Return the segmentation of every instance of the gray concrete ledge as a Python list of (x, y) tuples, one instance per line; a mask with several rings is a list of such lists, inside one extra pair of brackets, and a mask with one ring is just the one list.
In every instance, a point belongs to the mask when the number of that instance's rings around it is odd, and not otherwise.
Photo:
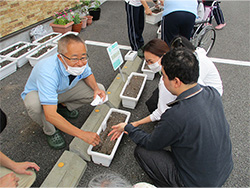
[[(85, 171), (87, 167), (87, 163), (79, 157), (79, 156), (72, 152), (65, 150), (55, 165), (46, 178), (41, 186), (42, 187), (75, 187), (77, 186)], [(61, 165), (63, 162), (64, 166), (60, 167), (58, 166), (59, 162)]]

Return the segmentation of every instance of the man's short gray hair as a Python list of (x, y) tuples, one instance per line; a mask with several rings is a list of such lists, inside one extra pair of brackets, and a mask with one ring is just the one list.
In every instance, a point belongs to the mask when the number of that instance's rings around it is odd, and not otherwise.
[[(84, 41), (78, 36), (77, 36), (73, 34), (69, 34), (67, 35), (66, 35), (59, 40), (58, 43), (58, 53), (62, 53), (63, 54), (67, 53), (67, 47), (70, 42), (76, 42), (83, 43), (85, 45)], [(87, 48), (86, 49), (87, 51)]]

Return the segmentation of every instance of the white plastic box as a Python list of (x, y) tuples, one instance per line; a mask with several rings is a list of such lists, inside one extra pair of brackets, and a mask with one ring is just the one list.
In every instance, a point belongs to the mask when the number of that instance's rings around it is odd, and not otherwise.
[(161, 25), (160, 25), (157, 31), (157, 36), (160, 40), (161, 38)]
[[(132, 72), (129, 76), (120, 94), (120, 98), (122, 99), (122, 103), (123, 107), (130, 108), (130, 109), (134, 109), (141, 95), (145, 85), (147, 79), (147, 75), (145, 74), (140, 73)], [(136, 98), (130, 97), (123, 95), (124, 92), (126, 88), (130, 82), (130, 80), (134, 75), (136, 76), (140, 76), (144, 77), (144, 79), (140, 89)]]
[(73, 34), (77, 36), (79, 33), (77, 32), (69, 31), (67, 32), (62, 35), (58, 37), (54, 40), (53, 39), (53, 43), (58, 44), (58, 41), (63, 37), (66, 35)]
[(155, 75), (155, 74), (152, 70), (148, 69), (145, 68), (146, 62), (145, 60), (144, 60), (141, 70), (143, 73), (144, 74), (148, 75), (147, 76), (147, 80), (153, 80)]
[[(39, 48), (40, 48), (40, 45), (36, 44), (35, 44), (30, 44), (26, 45), (18, 50), (19, 51), (15, 51), (15, 53), (13, 53), (8, 57), (7, 58), (14, 61), (15, 59), (17, 62), (17, 67), (21, 68), (19, 67), (21, 67), (28, 62), (27, 58), (25, 57), (29, 54)], [(13, 57), (13, 55), (17, 53), (23, 49), (29, 46), (32, 46), (35, 45), (36, 47), (30, 50), (18, 57)]]
[[(57, 45), (53, 44), (47, 44), (43, 46), (42, 46), (25, 57), (29, 60), (29, 62), (33, 68), (40, 60), (41, 60), (54, 54), (57, 52)], [(49, 48), (47, 52), (38, 57), (31, 57), (35, 54), (40, 50), (41, 50), (46, 47), (50, 45), (54, 47), (50, 49)]]
[[(163, 9), (161, 8), (162, 11), (161, 11), (157, 13), (152, 13), (152, 15), (146, 15), (146, 23), (153, 24), (153, 25), (159, 22), (160, 20), (161, 22), (163, 11)], [(150, 8), (152, 11), (156, 9), (155, 7), (152, 7)]]
[[(3, 58), (5, 59), (1, 59), (0, 62), (0, 80), (1, 80), (15, 72), (17, 70), (16, 61), (14, 60), (15, 61), (7, 59)], [(1, 63), (7, 60), (7, 61), (11, 61), (10, 63), (2, 67)]]
[[(40, 38), (33, 41), (32, 43), (35, 44), (44, 45), (50, 43), (51, 43), (56, 39), (62, 35), (62, 33), (52, 32)], [(57, 35), (52, 38), (50, 38), (50, 39), (43, 42), (38, 42), (41, 40), (42, 40), (47, 37), (51, 35), (52, 35), (55, 34)]]
[(128, 61), (134, 61), (134, 60), (137, 56), (137, 51), (128, 51), (128, 52), (125, 56), (125, 60)]
[[(123, 134), (124, 133), (122, 133), (117, 140), (110, 155), (109, 155), (94, 151), (92, 151), (93, 146), (91, 144), (89, 147), (87, 151), (87, 152), (91, 157), (93, 162), (97, 164), (100, 164), (104, 166), (109, 167), (117, 149), (122, 138)], [(98, 135), (103, 131), (106, 129), (107, 121), (112, 112), (116, 112), (127, 115), (125, 122), (126, 123), (128, 123), (131, 113), (127, 111), (117, 109), (113, 108), (111, 108), (105, 117), (99, 128), (97, 132)]]
[[(5, 58), (5, 57), (9, 57), (9, 56), (17, 51), (21, 48), (28, 44), (32, 44), (31, 43), (23, 41), (19, 41), (19, 42), (13, 44), (5, 48), (0, 51), (0, 57)], [(9, 54), (1, 55), (1, 53), (15, 46), (16, 45), (22, 44), (20, 43), (24, 43), (24, 45), (18, 48), (15, 48), (17, 49), (13, 51), (8, 53)]]

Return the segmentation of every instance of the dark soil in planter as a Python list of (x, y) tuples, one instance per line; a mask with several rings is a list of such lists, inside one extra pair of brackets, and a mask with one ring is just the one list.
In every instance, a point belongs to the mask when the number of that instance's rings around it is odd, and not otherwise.
[(52, 38), (53, 38), (59, 34), (52, 34), (48, 36), (43, 38), (44, 39), (39, 40), (38, 43), (43, 43), (51, 39)]
[(131, 78), (129, 83), (125, 89), (123, 95), (126, 96), (134, 98), (136, 98), (139, 92), (143, 82), (144, 78), (143, 76), (139, 76), (133, 75), (132, 78)]
[(53, 48), (55, 46), (48, 45), (50, 46), (47, 46), (39, 50), (38, 52), (31, 56), (32, 57), (38, 58), (39, 57), (48, 51), (48, 50)]
[(16, 54), (11, 55), (11, 57), (17, 58), (21, 56), (29, 51), (34, 48), (38, 46), (36, 45), (31, 45), (27, 47), (22, 49), (15, 53)]
[(92, 151), (97, 151), (95, 152), (103, 153), (109, 155), (110, 155), (116, 142), (116, 140), (114, 141), (110, 141), (112, 135), (108, 137), (108, 133), (112, 130), (112, 126), (125, 121), (127, 117), (127, 115), (126, 114), (122, 114), (118, 112), (112, 112), (109, 117), (106, 123), (107, 123), (107, 127), (104, 131), (100, 133), (101, 142), (97, 146), (93, 147)]
[(162, 11), (162, 9), (155, 9), (151, 11), (153, 12), (151, 13), (155, 13), (156, 14)]
[(0, 53), (0, 55), (6, 55), (12, 52), (12, 51), (16, 51), (15, 50), (20, 48), (21, 47), (25, 45), (25, 43), (21, 43), (16, 45), (15, 45), (12, 47), (5, 50)]
[(13, 61), (7, 60), (6, 60), (2, 62), (1, 61), (0, 66), (1, 68), (7, 65)]
[(151, 70), (148, 65), (149, 64), (145, 63), (144, 68), (144, 69)]

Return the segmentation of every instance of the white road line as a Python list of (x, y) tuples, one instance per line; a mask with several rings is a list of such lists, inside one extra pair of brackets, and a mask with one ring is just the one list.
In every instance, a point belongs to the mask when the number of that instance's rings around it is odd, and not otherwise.
[[(111, 45), (111, 43), (99, 42), (87, 40), (84, 42), (89, 45), (101, 46), (102, 47), (107, 47)], [(132, 50), (130, 46), (122, 45), (120, 45), (118, 44), (119, 49), (128, 50)]]
[(214, 58), (210, 58), (213, 62), (217, 63), (228, 64), (236, 65), (245, 66), (250, 66), (250, 62), (249, 61), (245, 61), (233, 60), (228, 59)]
[[(246, 66), (250, 66), (250, 62), (248, 61), (231, 60), (229, 59), (215, 58), (211, 57), (210, 59), (214, 62), (217, 63), (228, 64), (235, 65)], [(104, 47), (107, 47), (111, 45), (111, 43), (99, 42), (87, 40), (84, 42), (88, 45), (92, 45)], [(130, 46), (122, 45), (118, 45), (120, 49), (127, 50), (131, 50), (131, 47)]]

